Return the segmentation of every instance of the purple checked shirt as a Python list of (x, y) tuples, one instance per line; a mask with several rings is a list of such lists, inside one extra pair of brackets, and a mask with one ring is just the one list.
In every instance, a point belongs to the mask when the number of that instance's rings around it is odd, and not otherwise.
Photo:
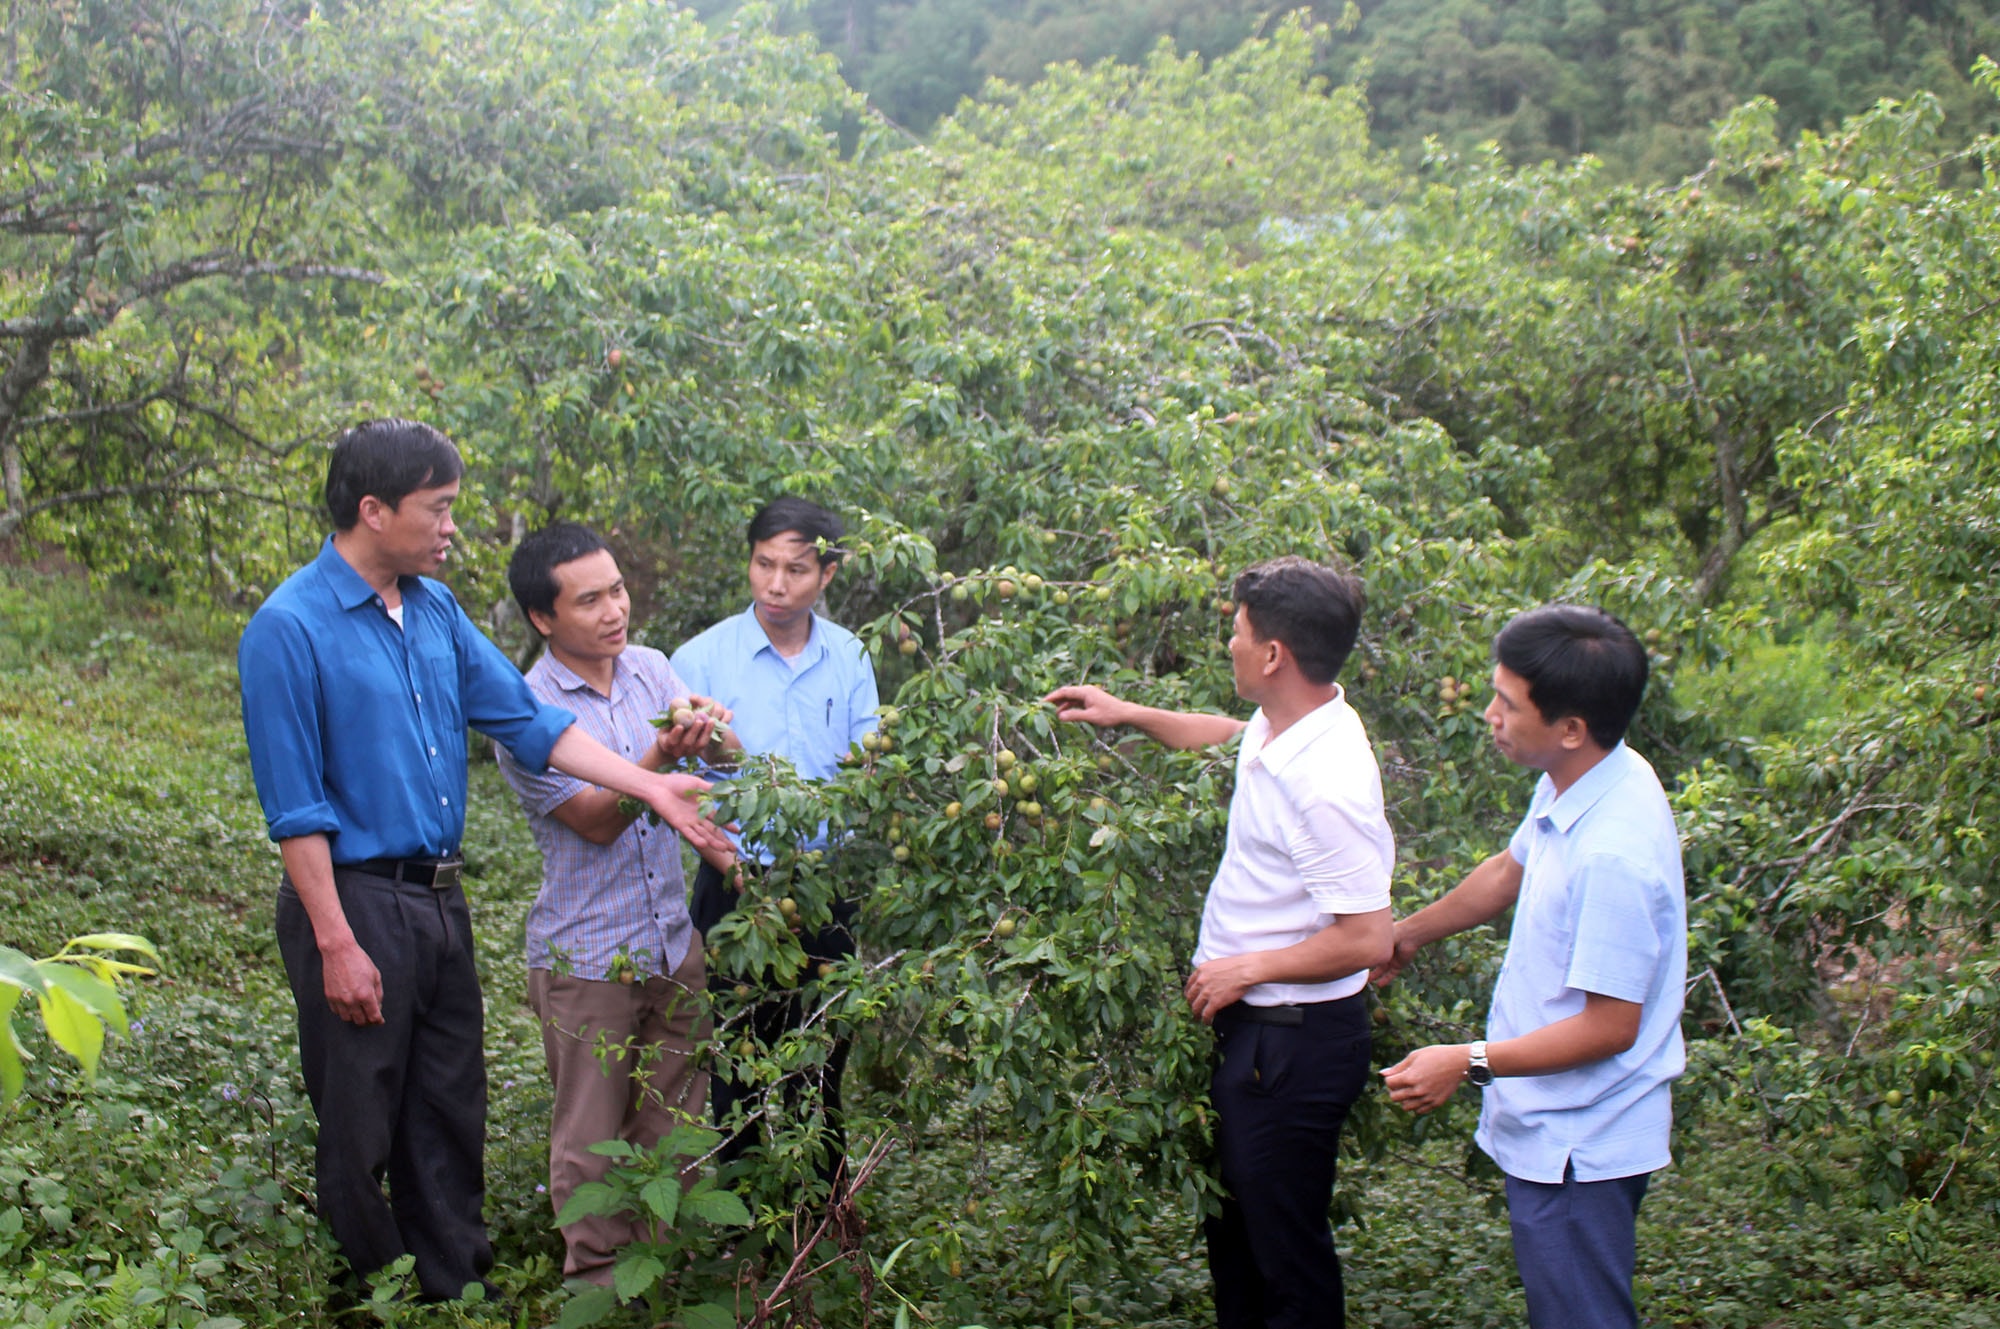
[[(521, 800), (544, 861), (543, 884), (526, 920), (527, 966), (597, 980), (608, 979), (621, 952), (642, 975), (669, 974), (680, 967), (695, 939), (684, 890), (681, 838), (671, 829), (640, 817), (609, 845), (597, 846), (556, 820), (552, 810), (593, 786), (555, 771), (530, 775), (503, 746), (498, 750), (501, 769)], [(580, 728), (615, 753), (635, 762), (654, 743), (653, 719), (689, 693), (661, 652), (631, 645), (616, 658), (610, 698), (606, 698), (553, 657), (545, 653), (525, 676), (534, 696), (573, 712)]]

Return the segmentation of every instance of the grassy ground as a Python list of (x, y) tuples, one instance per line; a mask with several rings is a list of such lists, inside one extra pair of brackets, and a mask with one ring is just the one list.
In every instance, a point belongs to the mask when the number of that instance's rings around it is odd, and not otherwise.
[[(168, 968), (133, 992), (134, 1037), (111, 1048), (98, 1083), (87, 1091), (35, 1031), (29, 1097), (0, 1118), (0, 1324), (236, 1326), (349, 1324), (322, 1292), (332, 1266), (309, 1207), (311, 1122), (294, 1071), (290, 1006), (268, 924), (277, 872), (245, 766), (235, 698), (231, 620), (114, 601), (80, 581), (0, 573), (0, 941), (40, 954), (87, 929), (139, 930), (159, 943)], [(1854, 1205), (1792, 1210), (1773, 1198), (1756, 1122), (1714, 1117), (1683, 1134), (1679, 1166), (1657, 1179), (1642, 1222), (1641, 1301), (1653, 1325), (2000, 1329), (2000, 1234), (1991, 1205), (1947, 1211), (1912, 1240), (1907, 1216)], [(523, 1004), (522, 922), (539, 869), (526, 829), (490, 762), (476, 762), (467, 841), (487, 993), (490, 1078), (489, 1212), (514, 1323), (551, 1323), (560, 1312), (559, 1251), (541, 1184), (547, 1092), (536, 1035)], [(1462, 1137), (1413, 1157), (1347, 1165), (1367, 1221), (1341, 1230), (1356, 1325), (1461, 1327), (1521, 1324), (1504, 1217), (1490, 1179), (1465, 1179)], [(1207, 1323), (1207, 1288), (1193, 1219), (1166, 1203), (1116, 1285), (1067, 1287), (1068, 1324), (1175, 1327)], [(934, 1324), (1046, 1324), (1047, 1288), (1009, 1256), (1010, 1237), (966, 1215), (964, 1274), (955, 1288), (908, 1288)], [(866, 1202), (878, 1260), (901, 1238), (913, 1196), (961, 1186), (971, 1151), (949, 1126), (905, 1143)], [(894, 1100), (868, 1094), (858, 1074), (857, 1138), (896, 1125)], [(476, 1315), (451, 1309), (404, 1313), (410, 1324), (449, 1324)]]

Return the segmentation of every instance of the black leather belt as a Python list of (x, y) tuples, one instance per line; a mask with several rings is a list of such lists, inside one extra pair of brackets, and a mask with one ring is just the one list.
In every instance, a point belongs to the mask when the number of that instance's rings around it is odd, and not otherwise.
[(1240, 1001), (1217, 1012), (1217, 1018), (1227, 1018), (1249, 1023), (1288, 1027), (1301, 1027), (1304, 1022), (1304, 1009), (1297, 1004), (1267, 1006), (1250, 1005)]
[(439, 859), (393, 859), (381, 858), (340, 865), (343, 869), (429, 887), (434, 890), (447, 890), (459, 884), (464, 864), (461, 857)]

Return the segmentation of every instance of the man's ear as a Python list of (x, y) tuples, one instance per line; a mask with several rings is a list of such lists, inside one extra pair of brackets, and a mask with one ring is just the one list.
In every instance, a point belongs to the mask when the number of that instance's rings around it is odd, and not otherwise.
[(554, 624), (553, 616), (531, 609), (526, 611), (526, 616), (532, 628), (546, 641), (552, 636)]
[(388, 513), (393, 512), (393, 508), (375, 495), (364, 495), (358, 504), (358, 521), (374, 532), (380, 532)]
[(819, 586), (820, 593), (824, 593), (840, 567), (840, 560), (836, 559), (822, 565)]
[(1571, 751), (1581, 750), (1591, 742), (1588, 725), (1582, 717), (1571, 715), (1563, 718), (1557, 725), (1560, 743), (1564, 750)]
[(1267, 677), (1272, 677), (1281, 672), (1287, 662), (1295, 662), (1288, 649), (1281, 640), (1274, 637), (1261, 643), (1266, 655), (1260, 671)]

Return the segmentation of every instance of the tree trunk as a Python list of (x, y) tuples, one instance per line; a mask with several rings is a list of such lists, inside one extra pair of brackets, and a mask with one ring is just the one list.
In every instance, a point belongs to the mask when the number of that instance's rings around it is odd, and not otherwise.
[(43, 381), (49, 370), (52, 350), (57, 338), (53, 333), (32, 334), (24, 339), (12, 363), (0, 378), (0, 484), (4, 484), (4, 511), (0, 511), (0, 536), (11, 535), (25, 519), (27, 506), (20, 441), (17, 425), (29, 394)]
[(1715, 471), (1722, 517), (1722, 530), (1705, 555), (1694, 586), (1695, 600), (1704, 605), (1712, 603), (1724, 587), (1731, 563), (1747, 542), (1752, 530), (1743, 482), (1741, 461), (1742, 441), (1739, 432), (1723, 427), (1719, 421), (1710, 427), (1715, 441)]

